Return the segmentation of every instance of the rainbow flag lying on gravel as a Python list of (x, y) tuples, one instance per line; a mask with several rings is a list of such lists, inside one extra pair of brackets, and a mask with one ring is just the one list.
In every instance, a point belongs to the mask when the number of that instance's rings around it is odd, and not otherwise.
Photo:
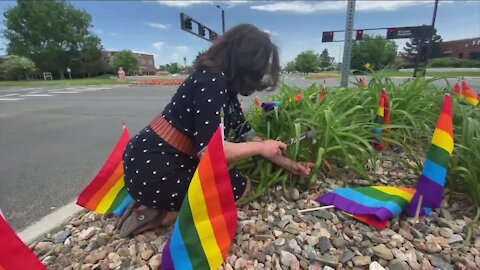
[(130, 140), (130, 136), (127, 128), (124, 128), (123, 132), (117, 144), (101, 169), (94, 179), (80, 195), (77, 200), (77, 204), (89, 210), (102, 214), (112, 213), (117, 216), (121, 216), (127, 207), (133, 202), (133, 198), (128, 193), (125, 186), (124, 179), (123, 154)]
[(416, 187), (417, 192), (407, 210), (409, 215), (414, 216), (419, 202), (419, 197), (423, 196), (422, 208), (439, 208), (442, 200), (443, 200), (444, 190), (449, 162), (454, 148), (453, 125), (453, 116), (452, 99), (450, 94), (446, 94), (445, 97), (444, 102), (432, 139), (422, 173)]
[(333, 205), (337, 208), (368, 224), (381, 229), (385, 228), (388, 221), (403, 212), (409, 204), (415, 193), (415, 189), (385, 186), (370, 186), (368, 187), (346, 188), (337, 189), (318, 198), (317, 201), (325, 205)]
[(163, 249), (162, 264), (162, 270), (204, 269), (212, 269), (217, 270), (221, 265), (226, 257), (235, 236), (238, 221), (235, 201), (226, 160), (223, 148), (223, 128), (221, 125), (213, 136), (196, 170), (181, 208), (171, 236)]
[(0, 210), (0, 270), (45, 270), (47, 269), (39, 260), (35, 254), (31, 251), (29, 247), (24, 244), (22, 240), (18, 237), (13, 229), (9, 225), (4, 218)]

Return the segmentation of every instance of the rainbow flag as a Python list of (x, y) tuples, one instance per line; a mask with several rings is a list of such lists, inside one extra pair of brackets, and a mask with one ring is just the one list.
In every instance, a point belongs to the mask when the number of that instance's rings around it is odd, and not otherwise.
[(419, 202), (419, 197), (423, 196), (422, 208), (439, 208), (443, 199), (444, 187), (446, 179), (449, 162), (454, 148), (453, 125), (453, 118), (452, 99), (450, 94), (446, 94), (445, 97), (444, 102), (432, 139), (428, 152), (426, 161), (424, 165), (422, 174), (419, 179), (416, 189), (417, 191), (412, 201), (408, 207), (407, 212), (409, 215), (414, 216)]
[(162, 264), (162, 270), (168, 270), (175, 269), (179, 270), (188, 269), (218, 269), (225, 259), (233, 241), (237, 227), (237, 213), (226, 159), (223, 148), (223, 129), (221, 125), (214, 134), (199, 164), (190, 184), (188, 191), (181, 208), (171, 236), (163, 249)]
[(47, 268), (42, 264), (34, 253), (23, 242), (16, 234), (14, 230), (12, 229), (4, 218), (0, 210), (0, 270), (46, 270)]
[(384, 186), (372, 186), (368, 187), (346, 188), (337, 189), (318, 198), (317, 201), (325, 205), (333, 205), (337, 208), (351, 215), (355, 218), (361, 221), (380, 229), (384, 229), (389, 220), (399, 215), (409, 204), (415, 193), (415, 189), (407, 188)]
[[(375, 121), (378, 125), (385, 125), (390, 124), (390, 118), (389, 101), (387, 93), (384, 87), (381, 91), (381, 94), (379, 100), (379, 105), (376, 116)], [(374, 147), (378, 150), (380, 150), (387, 146), (387, 143), (382, 143), (379, 141), (374, 144)], [(375, 128), (374, 131), (375, 134), (383, 134), (384, 130), (381, 128)]]
[(82, 191), (77, 200), (77, 204), (87, 209), (101, 214), (112, 213), (117, 216), (121, 216), (127, 207), (133, 202), (133, 198), (128, 193), (125, 186), (124, 179), (123, 154), (130, 140), (130, 136), (127, 128), (124, 128), (123, 132), (116, 146), (99, 172), (89, 185)]
[(479, 100), (472, 89), (471, 89), (469, 85), (466, 81), (462, 81), (462, 96), (464, 101), (474, 106), (478, 105), (479, 101)]

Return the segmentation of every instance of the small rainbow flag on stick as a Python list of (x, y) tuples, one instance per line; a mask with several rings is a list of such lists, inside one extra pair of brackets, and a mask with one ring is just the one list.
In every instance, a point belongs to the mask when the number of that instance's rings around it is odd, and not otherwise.
[(9, 225), (1, 214), (0, 210), (0, 270), (19, 270), (23, 269), (27, 270), (45, 270), (47, 269), (39, 260), (36, 256), (22, 241), (16, 234), (15, 232)]
[(449, 162), (454, 148), (453, 125), (453, 116), (452, 99), (450, 95), (446, 93), (443, 106), (437, 123), (428, 152), (426, 161), (423, 168), (422, 174), (417, 184), (415, 196), (408, 207), (407, 212), (410, 216), (414, 216), (418, 207), (420, 196), (423, 196), (423, 202), (419, 207), (426, 208), (439, 208), (443, 198), (444, 190)]
[(123, 132), (117, 144), (101, 169), (97, 175), (87, 187), (80, 195), (77, 200), (77, 204), (89, 210), (102, 214), (112, 213), (117, 216), (121, 216), (125, 209), (133, 202), (133, 198), (128, 193), (125, 186), (124, 179), (123, 154), (130, 140), (130, 136), (127, 128), (125, 126)]
[(203, 269), (218, 269), (226, 257), (233, 241), (237, 227), (237, 212), (228, 169), (223, 147), (223, 128), (221, 125), (214, 134), (199, 164), (191, 182), (172, 233), (163, 250), (162, 265), (163, 270)]
[[(387, 93), (385, 88), (381, 89), (381, 93), (379, 101), (379, 105), (376, 116), (375, 121), (378, 125), (386, 125), (390, 124), (390, 118), (389, 101)], [(387, 143), (383, 142), (378, 142), (374, 144), (374, 146), (377, 150), (380, 150), (387, 146)], [(374, 131), (375, 134), (383, 134), (384, 130), (381, 128), (375, 128)]]
[(464, 100), (468, 103), (474, 106), (478, 105), (479, 101), (477, 97), (473, 91), (470, 87), (468, 83), (464, 80), (463, 82), (462, 80), (462, 95)]

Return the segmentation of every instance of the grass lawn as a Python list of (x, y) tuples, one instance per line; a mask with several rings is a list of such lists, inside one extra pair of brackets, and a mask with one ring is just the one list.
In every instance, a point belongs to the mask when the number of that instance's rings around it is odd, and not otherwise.
[[(469, 71), (459, 72), (460, 71), (455, 72), (451, 72), (439, 71), (441, 72), (429, 71), (427, 68), (427, 72), (426, 76), (431, 77), (443, 77), (450, 78), (471, 77), (480, 77), (480, 72)], [(405, 72), (386, 70), (388, 71), (384, 71), (384, 75), (386, 76), (395, 77), (412, 77), (413, 73), (414, 72)]]
[(0, 81), (0, 88), (7, 87), (21, 87), (44, 86), (74, 86), (97, 85), (109, 85), (118, 84), (118, 81), (116, 79), (102, 78), (84, 78), (86, 79), (58, 80), (49, 80), (45, 81), (41, 80), (31, 80), (25, 81), (27, 80), (17, 81)]

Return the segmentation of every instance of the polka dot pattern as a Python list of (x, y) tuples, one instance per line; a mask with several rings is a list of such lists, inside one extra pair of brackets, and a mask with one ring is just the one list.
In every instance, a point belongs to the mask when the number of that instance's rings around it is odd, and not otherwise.
[[(187, 192), (191, 180), (196, 170), (199, 160), (197, 156), (190, 156), (180, 152), (167, 143), (147, 126), (132, 139), (124, 154), (124, 162), (125, 184), (130, 195), (138, 202), (150, 208), (178, 211)], [(224, 122), (226, 132), (233, 130), (237, 136), (252, 130), (246, 122), (237, 97), (233, 92), (229, 93), (225, 78), (223, 74), (200, 71), (192, 74), (178, 89), (162, 113), (164, 118), (176, 128), (191, 138), (197, 150), (201, 151), (205, 148), (220, 122), (220, 113), (223, 109), (225, 117)], [(230, 174), (235, 199), (240, 198), (245, 190), (247, 180), (233, 169)]]

